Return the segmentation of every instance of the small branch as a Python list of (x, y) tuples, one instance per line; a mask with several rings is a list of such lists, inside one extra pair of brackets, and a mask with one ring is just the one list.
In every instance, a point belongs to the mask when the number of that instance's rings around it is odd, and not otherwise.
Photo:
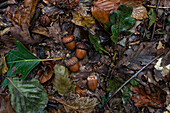
[(114, 96), (124, 87), (124, 86), (134, 78), (144, 69), (148, 66), (154, 61), (164, 54), (165, 53), (162, 53), (153, 59), (142, 68), (135, 74), (129, 79), (120, 87), (114, 92), (110, 98), (106, 101), (105, 106), (113, 97)]
[(57, 60), (61, 60), (63, 58), (55, 58), (53, 59), (39, 59), (42, 61), (46, 61)]
[(49, 96), (49, 99), (54, 100), (60, 103), (61, 104), (62, 104), (76, 111), (80, 113), (81, 112), (72, 106), (68, 105), (65, 103), (56, 98), (52, 96)]
[[(158, 9), (170, 9), (170, 7), (166, 7), (158, 6)], [(147, 6), (147, 7), (154, 8), (156, 8), (156, 6), (148, 5)]]

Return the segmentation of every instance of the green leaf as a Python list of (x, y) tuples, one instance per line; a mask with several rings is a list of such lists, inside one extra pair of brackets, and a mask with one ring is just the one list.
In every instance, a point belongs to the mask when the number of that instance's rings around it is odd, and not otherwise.
[(130, 82), (132, 86), (136, 86), (140, 84), (135, 80), (133, 78)]
[(119, 37), (118, 39), (119, 36), (115, 29), (115, 28), (114, 24), (111, 28), (112, 33), (111, 40), (116, 44), (117, 44)]
[(147, 28), (149, 28), (155, 23), (156, 19), (156, 14), (154, 10), (153, 9), (152, 7), (148, 13), (149, 19), (150, 17), (149, 23), (149, 27)]
[[(124, 82), (124, 80), (122, 78), (118, 77), (114, 77), (112, 80), (111, 79), (107, 88), (107, 92), (109, 92), (114, 93)], [(132, 95), (132, 86), (129, 84), (128, 84), (121, 89), (121, 93), (120, 96), (123, 102), (123, 104), (127, 104), (130, 100)]]
[(132, 95), (132, 88), (130, 84), (129, 84), (125, 86), (121, 89), (121, 94), (122, 92), (121, 97), (124, 105), (128, 104), (131, 99)]
[(9, 85), (8, 85), (11, 96), (11, 104), (13, 108), (14, 108), (17, 113), (42, 113), (46, 112), (44, 110), (45, 107), (48, 102), (48, 96), (42, 86), (37, 79), (34, 79), (25, 81), (19, 80), (19, 78), (18, 77), (10, 78), (7, 77), (9, 81)]
[(123, 22), (125, 26), (123, 31), (125, 31), (131, 28), (135, 25), (136, 21), (136, 19), (135, 18), (127, 17), (123, 20)]
[[(39, 59), (35, 56), (27, 49), (26, 48), (26, 47), (19, 42), (14, 39), (14, 41), (17, 46), (17, 50), (9, 50), (11, 51), (7, 54), (6, 61), (7, 65), (9, 69), (7, 73), (7, 76), (13, 76), (17, 74), (17, 73), (21, 73), (22, 74), (22, 78), (21, 78), (22, 80), (26, 78), (26, 77), (34, 67), (35, 67), (40, 63), (41, 59)], [(7, 86), (7, 80), (5, 79), (2, 84), (3, 87)]]
[(121, 4), (118, 8), (117, 10), (120, 10), (122, 14), (120, 15), (124, 17), (123, 18), (130, 16), (131, 16), (133, 9), (133, 7), (129, 6), (128, 8), (125, 4)]
[(100, 51), (98, 52), (100, 53), (104, 52), (110, 55), (109, 52), (108, 52), (101, 46), (100, 42), (101, 42), (98, 35), (97, 34), (93, 35), (91, 33), (89, 29), (89, 37), (90, 41), (93, 45), (96, 51)]
[(69, 77), (69, 73), (68, 69), (61, 65), (56, 64), (54, 67), (54, 71), (55, 75), (53, 82), (52, 81), (55, 90), (58, 91), (59, 94), (63, 96), (71, 87), (72, 86), (72, 82), (70, 78)]
[(105, 22), (104, 24), (104, 28), (107, 30), (109, 30), (112, 24), (109, 22)]

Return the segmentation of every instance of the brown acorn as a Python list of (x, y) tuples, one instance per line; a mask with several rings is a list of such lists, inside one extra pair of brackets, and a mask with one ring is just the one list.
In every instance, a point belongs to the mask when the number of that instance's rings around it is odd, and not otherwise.
[(79, 71), (80, 65), (79, 67), (78, 59), (75, 57), (70, 58), (72, 59), (66, 60), (66, 62), (65, 62), (67, 67), (69, 67), (69, 68), (72, 72), (76, 72)]
[(40, 23), (42, 26), (46, 26), (50, 25), (51, 22), (49, 17), (46, 15), (42, 15), (40, 18)]
[(74, 36), (73, 35), (69, 35), (71, 36), (63, 37), (63, 42), (67, 48), (67, 49), (72, 50), (74, 50), (76, 44), (74, 38)]
[(87, 45), (83, 43), (79, 43), (77, 44), (76, 53), (76, 57), (80, 59), (83, 59), (85, 56), (87, 52), (88, 47), (87, 46)]
[(93, 91), (97, 88), (98, 82), (97, 77), (94, 75), (90, 75), (87, 79), (87, 84), (90, 90), (91, 89)]

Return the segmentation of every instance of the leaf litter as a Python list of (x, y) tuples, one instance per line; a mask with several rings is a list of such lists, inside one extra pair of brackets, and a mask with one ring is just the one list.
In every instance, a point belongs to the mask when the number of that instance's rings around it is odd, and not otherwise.
[[(8, 88), (0, 88), (0, 94), (11, 94), (11, 99), (14, 98), (22, 100), (22, 95), (12, 96), (15, 91), (15, 85), (11, 84), (10, 80), (16, 81), (16, 86), (20, 88), (19, 84), (23, 84), (23, 86), (28, 82), (27, 87), (34, 85), (28, 81), (36, 80), (39, 88), (38, 87), (36, 96), (38, 96), (42, 90), (44, 94), (46, 92), (48, 94), (44, 97), (40, 97), (39, 101), (44, 98), (49, 99), (47, 104), (47, 100), (41, 109), (50, 112), (133, 112), (139, 112), (143, 111), (150, 112), (164, 112), (168, 111), (169, 93), (169, 61), (168, 32), (168, 24), (169, 25), (167, 1), (160, 1), (133, 0), (129, 1), (125, 0), (114, 0), (116, 1), (104, 0), (101, 1), (97, 0), (94, 1), (90, 0), (60, 0), (58, 1), (54, 0), (32, 1), (34, 0), (14, 1), (8, 1), (9, 3), (2, 1), (0, 3), (4, 3), (0, 10), (0, 31), (2, 36), (0, 38), (1, 58), (5, 59), (9, 70), (0, 76), (0, 84), (5, 79), (9, 72), (15, 73), (14, 76), (20, 77), (15, 80), (10, 77), (8, 81)], [(23, 45), (21, 50), (26, 47), (29, 51), (30, 55), (35, 57), (39, 62), (37, 66), (32, 68), (25, 76), (21, 71), (29, 70), (25, 68), (19, 69), (15, 66), (9, 65), (9, 55), (5, 56), (6, 53), (10, 55), (9, 48), (7, 51), (5, 47), (12, 48), (14, 52), (18, 51), (11, 38), (15, 38), (18, 42), (15, 45), (22, 43)], [(74, 73), (68, 70), (65, 66), (65, 61), (75, 56), (75, 50), (70, 51), (63, 45), (62, 38), (68, 35), (73, 35), (76, 43), (82, 42), (87, 44), (88, 48), (87, 54), (85, 58), (77, 62), (80, 64), (80, 71)], [(87, 83), (87, 77), (92, 74), (95, 74), (98, 78), (97, 88), (93, 91), (89, 90)], [(127, 81), (138, 71), (155, 57), (160, 55), (161, 53), (165, 54), (157, 61), (153, 62), (139, 73), (135, 80)], [(133, 11), (131, 10), (126, 17), (128, 21), (123, 21), (118, 17), (120, 12), (125, 12), (118, 7), (126, 5), (126, 10), (131, 6), (133, 7)], [(18, 104), (20, 108), (13, 107), (16, 111), (27, 106), (19, 105), (21, 103), (15, 103), (11, 102), (12, 105)], [(21, 56), (25, 55), (29, 60), (28, 51), (18, 55)], [(113, 97), (111, 95), (119, 88), (120, 92)], [(60, 67), (62, 71), (55, 71), (54, 65)], [(130, 82), (122, 88), (119, 87), (125, 82)], [(46, 18), (40, 17), (45, 15), (45, 16), (50, 19), (50, 25)], [(61, 57), (63, 59), (57, 60), (52, 60), (52, 59)], [(4, 63), (0, 63), (0, 67), (4, 68)], [(135, 21), (132, 21), (134, 17), (136, 20), (136, 25), (134, 26)], [(117, 13), (116, 22), (113, 21)], [(60, 74), (63, 70), (66, 74)], [(105, 22), (108, 23), (106, 28)], [(143, 98), (143, 100), (139, 99), (138, 97)], [(112, 37), (116, 35), (116, 39)], [(32, 67), (31, 63), (28, 67)], [(28, 91), (25, 95), (29, 95)], [(53, 96), (52, 100), (49, 96)], [(29, 102), (25, 102), (30, 106)], [(38, 57), (43, 59), (38, 59)]]

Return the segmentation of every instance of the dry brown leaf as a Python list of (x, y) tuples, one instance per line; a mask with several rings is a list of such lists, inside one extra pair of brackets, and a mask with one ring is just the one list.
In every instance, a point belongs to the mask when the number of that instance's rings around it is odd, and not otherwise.
[(66, 103), (71, 106), (72, 106), (83, 113), (92, 113), (90, 112), (94, 111), (95, 106), (99, 103), (97, 99), (98, 98), (92, 97), (94, 98), (86, 97), (79, 97), (81, 98), (77, 98), (70, 100), (69, 99)]
[(109, 22), (110, 11), (115, 10), (117, 9), (120, 3), (120, 0), (97, 0), (99, 1), (94, 1), (93, 4), (94, 5), (91, 9), (92, 14), (100, 23), (104, 24), (105, 22)]
[(167, 93), (164, 91), (159, 87), (151, 83), (149, 83), (149, 87), (137, 87), (139, 86), (133, 87), (133, 91), (134, 93), (132, 97), (132, 99), (135, 103), (135, 106), (140, 107), (145, 107), (149, 106), (153, 107), (158, 108), (164, 107), (164, 102), (165, 104), (166, 100)]
[[(43, 63), (45, 66), (45, 70), (38, 74), (41, 74), (41, 77), (39, 79), (40, 83), (45, 83), (46, 82), (52, 77), (53, 73), (53, 65), (50, 61), (50, 64), (47, 64), (47, 61), (45, 65), (45, 63)], [(40, 72), (40, 71), (39, 70), (39, 72)]]
[(79, 26), (88, 27), (90, 27), (95, 24), (95, 20), (94, 19), (91, 15), (87, 13), (88, 9), (88, 7), (84, 6), (86, 5), (80, 4), (78, 8), (77, 8), (75, 12), (73, 12), (73, 19), (71, 21), (75, 24)]

